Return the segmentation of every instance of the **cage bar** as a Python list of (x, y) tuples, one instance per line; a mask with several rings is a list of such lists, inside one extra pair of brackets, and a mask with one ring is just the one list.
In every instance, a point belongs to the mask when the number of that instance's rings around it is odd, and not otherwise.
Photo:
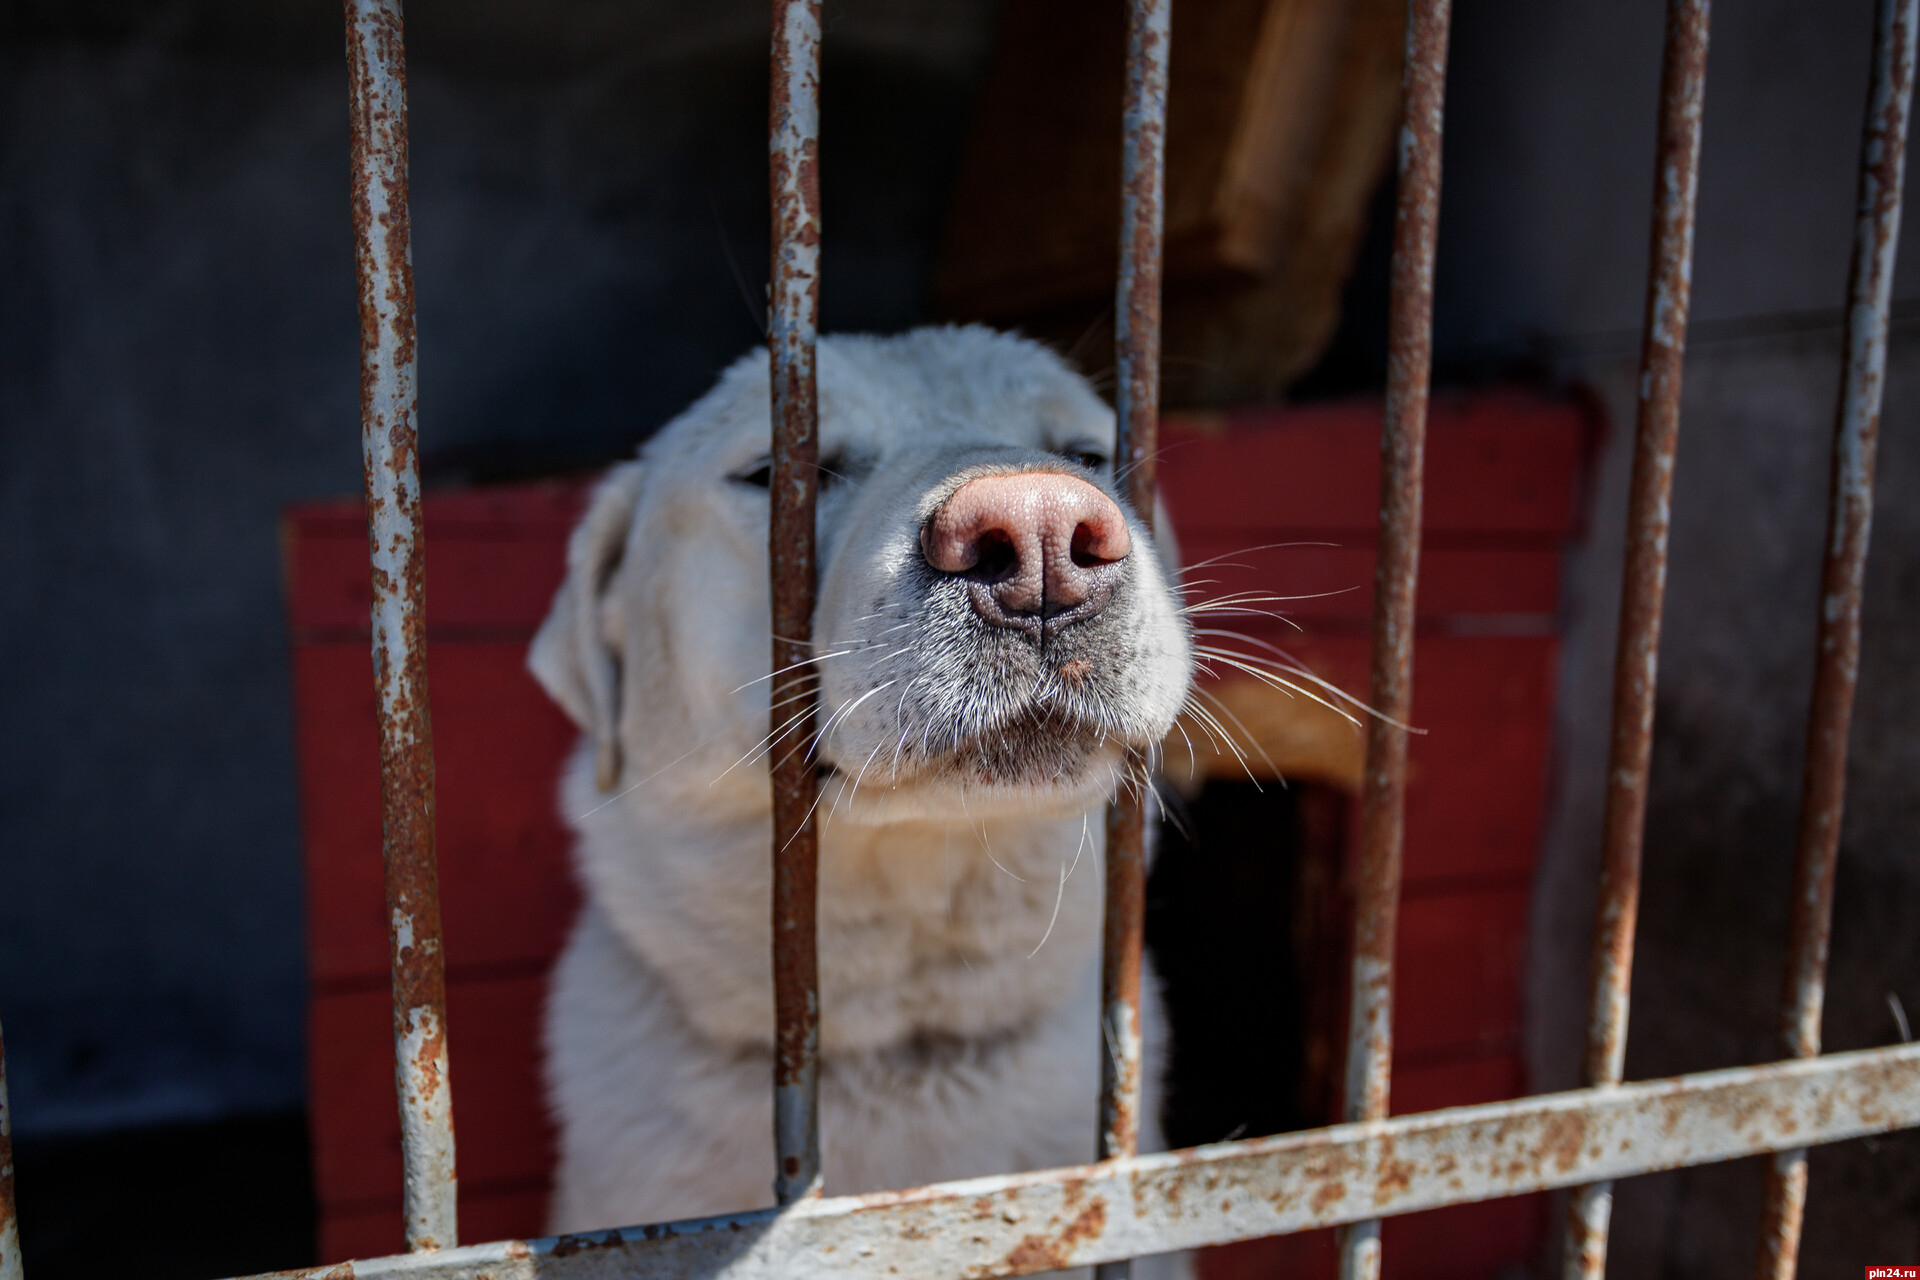
[(773, 967), (776, 1019), (774, 1079), (777, 1199), (785, 1204), (821, 1192), (818, 1110), (819, 1011), (816, 932), (818, 840), (813, 814), (818, 787), (812, 747), (818, 676), (811, 664), (811, 636), (816, 584), (815, 525), (818, 473), (816, 353), (819, 268), (818, 106), (821, 22), (821, 0), (774, 0), (771, 64), (770, 169), (772, 236), (769, 349), (772, 392), (772, 455), (770, 490), (770, 564), (773, 618), (771, 704), (773, 741), (789, 735), (798, 746), (778, 755), (773, 765)]
[[(1391, 1070), (1393, 965), (1402, 858), (1414, 629), (1431, 357), (1433, 279), (1441, 178), (1441, 150), (1450, 0), (1409, 0), (1403, 77), (1403, 109), (1391, 281), (1388, 379), (1382, 441), (1381, 510), (1372, 630), (1371, 703), (1374, 713), (1368, 725), (1354, 922), (1344, 1114), (1349, 1122), (1379, 1121), (1388, 1115)], [(1340, 1234), (1341, 1280), (1376, 1280), (1380, 1269), (1379, 1218), (1354, 1223)]]
[[(1153, 525), (1159, 401), (1166, 119), (1171, 0), (1129, 0), (1122, 127), (1122, 169), (1115, 332), (1117, 441), (1114, 481), (1143, 521)], [(1125, 778), (1107, 813), (1101, 1003), (1102, 1056), (1098, 1159), (1109, 1160), (1133, 1155), (1137, 1149), (1142, 1087), (1142, 1053), (1139, 1012), (1146, 876), (1145, 833), (1150, 764), (1141, 752), (1129, 752)], [(1131, 1263), (1114, 1258), (1097, 1267), (1097, 1280), (1126, 1280)]]
[(7, 1090), (4, 1034), (0, 1031), (0, 1280), (22, 1280), (23, 1273), (19, 1242), (14, 1187), (15, 1178), (12, 1157), (10, 1116)]
[[(1664, 45), (1654, 201), (1622, 603), (1615, 666), (1610, 755), (1607, 772), (1600, 888), (1593, 943), (1584, 1082), (1593, 1086), (1612, 1086), (1622, 1079), (1653, 723), (1661, 608), (1664, 596), (1671, 495), (1688, 309), (1710, 0), (1669, 0)], [(1563, 1273), (1571, 1280), (1603, 1276), (1612, 1185), (1598, 1182), (1578, 1188), (1568, 1206)]]
[(1795, 1144), (1814, 1145), (1920, 1125), (1920, 1043), (1499, 1102), (1032, 1173), (1012, 1174), (860, 1196), (811, 1198), (786, 1208), (468, 1248), (277, 1274), (276, 1280), (585, 1280), (634, 1275), (741, 1280), (881, 1280), (901, 1275), (997, 1277), (1083, 1266), (1119, 1258), (1289, 1233), (1667, 1169), (1735, 1159)]
[[(1816, 668), (1810, 703), (1791, 909), (1789, 953), (1781, 1004), (1781, 1035), (1786, 1056), (1805, 1059), (1818, 1056), (1837, 855), (1843, 815), (1849, 729), (1856, 689), (1865, 569), (1870, 537), (1875, 463), (1884, 380), (1890, 302), (1902, 209), (1904, 163), (1920, 16), (1920, 0), (1882, 0), (1877, 4), (1871, 79), (1863, 136), (1843, 352), (1844, 372), (1831, 461), (1829, 529), (1821, 583)], [(1791, 1280), (1795, 1274), (1808, 1178), (1806, 1148), (1777, 1152), (1767, 1168), (1756, 1273), (1760, 1280)]]
[(392, 971), (396, 1080), (400, 1108), (406, 1241), (411, 1251), (455, 1245), (457, 1189), (448, 1055), (444, 965), (434, 839), (434, 770), (427, 684), (423, 596), (424, 550), (418, 466), (415, 320), (410, 238), (407, 106), (402, 14), (399, 0), (345, 0), (351, 108), (352, 195), (361, 336), (361, 415), (372, 590), (372, 646), (380, 741), (385, 876)]

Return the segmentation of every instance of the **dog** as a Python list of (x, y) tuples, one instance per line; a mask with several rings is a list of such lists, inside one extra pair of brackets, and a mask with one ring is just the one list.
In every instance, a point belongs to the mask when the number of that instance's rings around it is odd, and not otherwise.
[[(769, 370), (764, 348), (734, 364), (711, 391), (600, 482), (568, 547), (567, 576), (528, 655), (532, 672), (583, 731), (560, 787), (586, 903), (553, 977), (545, 1025), (546, 1075), (560, 1146), (552, 1228), (575, 1231), (744, 1210), (773, 1203), (770, 757), (811, 749), (819, 766), (820, 1129), (825, 1188), (835, 1195), (1084, 1162), (1096, 1154), (1103, 809), (1135, 752), (1152, 751), (1180, 713), (1193, 677), (1193, 639), (1152, 527), (1113, 488), (1114, 416), (1080, 375), (1035, 342), (977, 327), (945, 327), (886, 337), (824, 337), (817, 346), (820, 416), (819, 589), (813, 636), (820, 694), (815, 740), (770, 733)], [(1156, 1149), (1163, 1011), (1149, 971), (1140, 1010), (1147, 1058), (1142, 1150)]]

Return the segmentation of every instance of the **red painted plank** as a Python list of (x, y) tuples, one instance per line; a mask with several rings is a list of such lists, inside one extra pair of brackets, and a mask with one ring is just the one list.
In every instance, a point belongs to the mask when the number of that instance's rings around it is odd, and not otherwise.
[[(541, 1189), (545, 1186), (555, 1151), (539, 1074), (538, 1044), (545, 974), (511, 979), (450, 982), (448, 1015), (462, 1212), (469, 1198)], [(391, 1211), (396, 1245), (399, 1241), (401, 1177), (399, 1126), (392, 1065), (390, 998), (385, 990), (315, 995), (309, 1009), (310, 1060), (309, 1105), (313, 1133), (316, 1195), (324, 1210), (336, 1207), (355, 1213), (378, 1207)], [(463, 1227), (467, 1239), (486, 1239)]]
[[(427, 539), (426, 600), (428, 631), (456, 628), (512, 628), (531, 632), (544, 617), (563, 571), (566, 539), (584, 503), (585, 482), (551, 483), (463, 493), (429, 494), (423, 503)], [(290, 510), (285, 520), (287, 592), (290, 622), (296, 633), (335, 630), (364, 635), (369, 627), (370, 592), (365, 525), (359, 503), (307, 504)]]
[[(1536, 860), (1547, 789), (1546, 758), (1551, 731), (1559, 642), (1553, 637), (1428, 635), (1419, 636), (1415, 646), (1413, 724), (1426, 731), (1410, 743), (1405, 878), (1410, 890), (1427, 883), (1470, 877), (1529, 875)], [(1281, 640), (1286, 651), (1322, 678), (1364, 698), (1368, 644), (1365, 636), (1311, 634)]]
[[(575, 907), (567, 844), (554, 801), (559, 767), (577, 732), (524, 669), (524, 641), (478, 644), (429, 643), (428, 663), (438, 786), (437, 837), (447, 958), (453, 974), (509, 966), (544, 968), (561, 944)], [(385, 983), (389, 965), (382, 879), (377, 741), (369, 655), (357, 642), (297, 645), (293, 661), (308, 898), (309, 977), (323, 989), (357, 979)]]
[[(1369, 540), (1376, 534), (1382, 405), (1371, 399), (1304, 407), (1262, 407), (1215, 415), (1170, 415), (1163, 429), (1159, 474), (1162, 497), (1187, 528), (1346, 530)], [(1424, 524), (1429, 534), (1495, 533), (1558, 542), (1577, 527), (1579, 467), (1593, 430), (1580, 405), (1511, 391), (1478, 395), (1436, 394), (1430, 410)]]
[[(1281, 529), (1206, 531), (1190, 536), (1176, 523), (1181, 535), (1181, 554), (1191, 567), (1183, 576), (1192, 601), (1256, 595), (1263, 598), (1244, 607), (1275, 613), (1307, 627), (1336, 623), (1363, 630), (1371, 614), (1375, 553), (1356, 539), (1346, 538), (1341, 546), (1301, 545), (1252, 549), (1290, 537), (1296, 531)], [(1426, 624), (1459, 614), (1486, 618), (1528, 617), (1530, 630), (1548, 630), (1559, 607), (1561, 557), (1555, 549), (1435, 546), (1429, 542), (1422, 555), (1416, 612)], [(1251, 616), (1202, 612), (1195, 619), (1269, 638), (1290, 625), (1266, 613)]]
[(1525, 884), (1508, 889), (1407, 897), (1400, 906), (1396, 951), (1395, 1052), (1413, 1059), (1441, 1053), (1465, 1055), (1516, 1048), (1520, 1024), (1520, 980), (1530, 894)]
[(1397, 1115), (1412, 1114), (1456, 1106), (1518, 1098), (1525, 1095), (1525, 1069), (1518, 1049), (1486, 1056), (1449, 1058), (1403, 1063), (1397, 1054), (1391, 1092), (1391, 1113)]

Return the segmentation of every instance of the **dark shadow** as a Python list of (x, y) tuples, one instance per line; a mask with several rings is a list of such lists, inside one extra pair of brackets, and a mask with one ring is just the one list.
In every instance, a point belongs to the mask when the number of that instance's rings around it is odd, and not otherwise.
[(109, 1276), (138, 1276), (145, 1280), (202, 1280), (310, 1265), (316, 1260), (316, 1215), (305, 1113), (283, 1113), (192, 1125), (165, 1126), (78, 1137), (21, 1139), (14, 1146), (23, 1269), (36, 1280), (85, 1280)]

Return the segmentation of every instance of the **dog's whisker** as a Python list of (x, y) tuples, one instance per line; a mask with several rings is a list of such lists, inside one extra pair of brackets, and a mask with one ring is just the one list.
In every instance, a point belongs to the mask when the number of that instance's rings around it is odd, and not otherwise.
[(730, 696), (791, 671), (799, 670), (830, 659), (847, 656), (858, 651), (857, 649), (847, 649), (813, 656), (780, 668), (737, 686), (728, 692)]
[[(1226, 716), (1245, 737), (1247, 745), (1258, 753), (1263, 762), (1276, 778), (1281, 776), (1279, 770), (1256, 738), (1223, 701), (1210, 691), (1196, 686), (1194, 692), (1212, 702), (1222, 715)], [(1230, 748), (1259, 791), (1258, 779), (1254, 777), (1245, 755), (1222, 725), (1221, 730)], [(1205, 711), (1194, 704), (1196, 710)]]
[(843, 799), (850, 801), (856, 794), (867, 770), (884, 745), (884, 741), (876, 744), (852, 782), (851, 788), (843, 788), (830, 809), (826, 822), (831, 823)]
[(1013, 879), (1021, 883), (1026, 883), (1025, 879), (1001, 864), (993, 852), (984, 825), (975, 823), (966, 802), (966, 787), (963, 782), (959, 790), (959, 794), (963, 811), (989, 861), (998, 869)]
[(1063, 879), (1070, 878), (1077, 866), (1083, 851), (1091, 844), (1090, 820), (1091, 812), (1082, 814), (1082, 827), (1080, 839), (1077, 843), (1072, 860)]
[(676, 758), (618, 792), (604, 799), (598, 804), (576, 816), (575, 821), (583, 821), (649, 783), (698, 752), (713, 741), (714, 737), (710, 735)]
[[(1358, 728), (1362, 723), (1359, 718), (1327, 698), (1321, 696), (1313, 690), (1249, 663), (1225, 654), (1218, 653), (1210, 655), (1214, 660), (1223, 662), (1282, 692), (1303, 697), (1328, 709)], [(1422, 734), (1427, 732), (1362, 705), (1362, 709), (1375, 718), (1409, 733)], [(1350, 697), (1342, 692), (1341, 697)]]
[(1067, 866), (1063, 862), (1060, 874), (1056, 897), (1052, 913), (1042, 937), (1027, 957), (1030, 960), (1036, 957), (1050, 937), (1058, 918), (1064, 898), (1064, 891), (1068, 873)]
[[(1341, 544), (1327, 541), (1288, 541), (1248, 546), (1184, 566), (1178, 571), (1181, 578), (1196, 569), (1220, 565), (1233, 556), (1246, 555), (1268, 550), (1307, 547), (1338, 548)], [(1253, 568), (1246, 565), (1238, 565), (1242, 568)]]
[[(1217, 646), (1197, 645), (1194, 650), (1203, 657), (1217, 659), (1242, 668), (1270, 663), (1265, 669), (1275, 676), (1295, 676), (1369, 715), (1412, 733), (1426, 732), (1383, 716), (1366, 702), (1313, 672), (1292, 655), (1256, 639), (1233, 632), (1218, 632), (1225, 637), (1239, 639), (1270, 649), (1285, 661), (1276, 663), (1269, 659), (1222, 649)], [(1289, 688), (1317, 701), (1322, 701), (1307, 690), (1288, 682)], [(1346, 716), (1351, 722), (1360, 723), (1353, 716)]]
[(778, 742), (799, 727), (813, 710), (810, 705), (791, 715), (779, 728), (770, 731), (742, 756), (706, 784), (711, 788), (740, 766), (768, 755)]

